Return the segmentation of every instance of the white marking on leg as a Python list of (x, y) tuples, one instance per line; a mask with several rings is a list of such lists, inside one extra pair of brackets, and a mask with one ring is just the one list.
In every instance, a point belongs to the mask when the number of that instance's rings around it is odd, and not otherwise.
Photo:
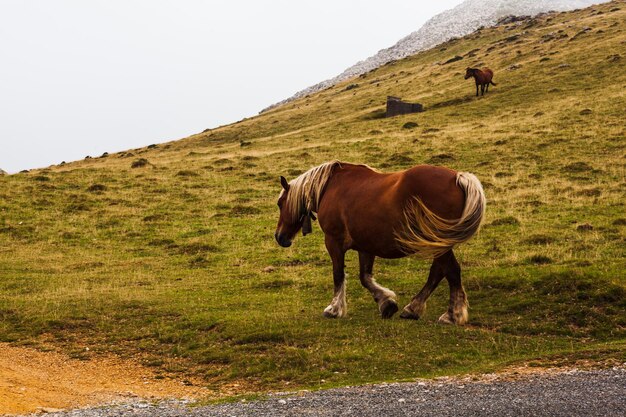
[(324, 312), (325, 315), (331, 317), (345, 317), (347, 314), (346, 289), (346, 280), (345, 278), (339, 290), (335, 295), (330, 305), (325, 308)]
[(380, 305), (390, 298), (396, 301), (397, 297), (395, 293), (391, 290), (378, 284), (375, 280), (371, 274), (366, 274), (364, 279), (366, 286), (370, 291), (377, 302)]

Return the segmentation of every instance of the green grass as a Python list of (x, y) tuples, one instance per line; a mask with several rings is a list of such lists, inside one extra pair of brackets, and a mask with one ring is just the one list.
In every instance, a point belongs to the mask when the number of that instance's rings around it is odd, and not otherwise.
[[(0, 178), (0, 341), (46, 347), (51, 345), (86, 360), (108, 352), (138, 358), (161, 373), (201, 377), (212, 387), (239, 385), (241, 393), (300, 387), (313, 388), (497, 370), (509, 364), (550, 360), (626, 358), (626, 209), (626, 131), (623, 120), (626, 103), (625, 55), (617, 63), (608, 58), (626, 42), (626, 5), (622, 0), (586, 10), (540, 18), (530, 27), (488, 29), (381, 68), (366, 75), (252, 118), (178, 141)], [(422, 321), (380, 320), (375, 303), (358, 282), (356, 253), (347, 254), (349, 318), (329, 321), (320, 314), (332, 297), (331, 265), (319, 230), (284, 250), (274, 242), (280, 174), (291, 178), (311, 167), (334, 158), (392, 171), (420, 163), (433, 163), (475, 173), (484, 183), (488, 201), (485, 225), (479, 236), (457, 250), (470, 303), (470, 323), (464, 327), (441, 327), (435, 321), (446, 308), (448, 293), (445, 282), (433, 295)], [(425, 283), (429, 264), (416, 259), (378, 260), (375, 266), (376, 280), (396, 291), (403, 306)], [(463, 80), (464, 68), (481, 62), (495, 70), (497, 85), (484, 98), (474, 99), (474, 84)], [(387, 94), (423, 103), (427, 112), (388, 119), (380, 118)], [(479, 48), (475, 57), (444, 65), (435, 64)], [(548, 34), (561, 30), (570, 37), (545, 41)], [(572, 39), (586, 25), (593, 30)], [(514, 41), (502, 41), (518, 32), (522, 35)]]

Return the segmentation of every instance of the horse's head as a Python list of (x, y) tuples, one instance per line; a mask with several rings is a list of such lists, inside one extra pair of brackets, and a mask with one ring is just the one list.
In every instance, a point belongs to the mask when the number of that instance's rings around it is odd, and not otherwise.
[(285, 247), (291, 246), (293, 239), (301, 228), (304, 235), (311, 233), (312, 229), (311, 223), (312, 213), (297, 213), (297, 215), (293, 213), (294, 207), (288, 203), (288, 196), (291, 187), (287, 180), (281, 176), (280, 179), (283, 190), (281, 192), (278, 201), (278, 205), (280, 212), (279, 220), (275, 234), (275, 238), (280, 246)]
[(476, 69), (468, 67), (466, 70), (465, 78), (466, 80), (474, 76), (475, 71)]

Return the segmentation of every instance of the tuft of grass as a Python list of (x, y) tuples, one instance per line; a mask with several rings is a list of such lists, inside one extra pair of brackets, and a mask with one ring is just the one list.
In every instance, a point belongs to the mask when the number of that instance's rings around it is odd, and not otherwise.
[(491, 226), (501, 226), (505, 225), (518, 226), (520, 225), (520, 221), (516, 218), (512, 216), (506, 216), (508, 217), (503, 217), (495, 220), (490, 223)]
[(584, 172), (591, 171), (594, 169), (587, 163), (582, 161), (578, 161), (578, 162), (571, 163), (565, 166), (562, 170), (563, 172), (570, 173), (579, 173)]
[(429, 164), (439, 165), (447, 163), (455, 159), (455, 157), (451, 154), (446, 153), (442, 153), (434, 156), (427, 160)]
[(101, 184), (91, 184), (87, 189), (88, 192), (95, 193), (99, 193), (103, 192), (107, 190), (107, 188), (105, 185)]
[(139, 158), (132, 162), (131, 167), (132, 168), (139, 168), (147, 166), (149, 163), (147, 159), (143, 158)]
[(195, 171), (191, 170), (190, 170), (181, 170), (176, 173), (176, 176), (181, 177), (196, 177), (200, 175)]
[(552, 259), (546, 256), (542, 255), (532, 255), (528, 260), (528, 262), (532, 264), (541, 265), (553, 263)]

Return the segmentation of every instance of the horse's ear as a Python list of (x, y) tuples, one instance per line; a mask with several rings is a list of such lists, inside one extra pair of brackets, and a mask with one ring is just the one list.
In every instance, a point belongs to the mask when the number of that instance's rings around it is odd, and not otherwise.
[(280, 177), (281, 184), (284, 190), (287, 191), (289, 190), (289, 184), (285, 177), (283, 176)]

